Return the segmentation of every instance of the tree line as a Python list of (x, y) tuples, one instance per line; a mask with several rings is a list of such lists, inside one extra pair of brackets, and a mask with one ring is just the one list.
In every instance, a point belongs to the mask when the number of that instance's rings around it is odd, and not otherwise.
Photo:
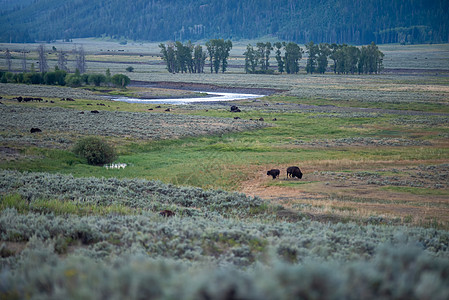
[(211, 39), (205, 45), (207, 50), (205, 52), (200, 44), (195, 46), (189, 41), (185, 45), (178, 41), (166, 44), (161, 43), (159, 47), (161, 50), (162, 57), (166, 64), (167, 70), (171, 73), (188, 73), (203, 73), (207, 58), (209, 58), (210, 66), (210, 73), (217, 73), (221, 70), (222, 74), (226, 71), (228, 64), (228, 60), (232, 46), (232, 42), (229, 40), (226, 41), (222, 39)]
[(125, 88), (130, 82), (130, 78), (122, 74), (116, 74), (112, 76), (109, 69), (107, 69), (105, 75), (101, 74), (84, 74), (87, 69), (85, 54), (83, 47), (74, 48), (72, 53), (75, 57), (75, 73), (69, 74), (70, 70), (67, 66), (67, 57), (68, 53), (63, 51), (58, 51), (54, 46), (52, 51), (57, 51), (57, 64), (54, 71), (50, 71), (48, 66), (46, 50), (43, 44), (37, 47), (38, 59), (38, 69), (37, 71), (33, 62), (31, 65), (30, 70), (28, 70), (25, 50), (21, 52), (22, 68), (22, 72), (17, 73), (13, 73), (11, 65), (12, 56), (8, 48), (5, 52), (5, 59), (7, 67), (7, 72), (0, 72), (0, 83), (16, 83), (35, 84), (56, 85), (76, 87), (89, 84), (97, 86), (104, 84), (112, 84), (115, 86)]
[[(244, 54), (245, 59), (244, 68), (246, 73), (253, 74), (274, 74), (275, 68), (279, 73), (296, 74), (300, 71), (299, 62), (307, 52), (307, 57), (305, 71), (310, 74), (317, 73), (324, 74), (328, 69), (330, 60), (334, 61), (331, 70), (336, 74), (378, 74), (383, 68), (382, 64), (384, 55), (374, 42), (368, 45), (360, 47), (344, 44), (332, 44), (324, 43), (316, 44), (312, 40), (305, 45), (305, 50), (293, 42), (258, 42), (254, 47), (249, 43)], [(159, 45), (163, 59), (170, 73), (203, 73), (207, 58), (209, 59), (210, 73), (226, 72), (229, 55), (232, 45), (231, 40), (216, 39), (206, 42), (206, 51), (199, 45), (194, 46), (190, 41), (185, 44), (178, 42)], [(277, 68), (270, 67), (270, 55), (274, 52)]]
[(0, 42), (29, 42), (88, 37), (102, 37), (140, 41), (157, 41), (178, 40), (184, 42), (190, 40), (195, 41), (219, 37), (227, 39), (254, 39), (271, 34), (281, 40), (293, 41), (301, 44), (312, 41), (342, 44), (347, 43), (358, 45), (369, 44), (372, 40), (376, 43), (449, 43), (449, 0), (416, 0), (412, 1), (394, 0), (360, 0), (356, 1), (340, 0), (304, 0), (300, 1), (288, 0), (188, 0), (166, 1), (128, 0), (87, 0), (67, 1), (41, 0), (7, 5), (0, 13)]
[(37, 72), (32, 68), (30, 72), (22, 72), (16, 73), (0, 71), (0, 83), (13, 83), (34, 84), (55, 85), (75, 87), (79, 87), (85, 85), (93, 85), (97, 86), (104, 85), (113, 85), (120, 88), (125, 88), (130, 83), (130, 79), (128, 76), (121, 74), (116, 74), (111, 76), (109, 69), (106, 70), (106, 74), (92, 73), (94, 74), (81, 74), (77, 68), (75, 73), (69, 74), (67, 71), (61, 70), (56, 65), (54, 71)]
[(293, 42), (279, 42), (273, 43), (267, 42), (258, 42), (255, 49), (250, 43), (244, 52), (245, 60), (245, 72), (253, 74), (258, 73), (273, 74), (274, 70), (269, 68), (269, 63), (271, 51), (275, 50), (275, 57), (277, 64), (277, 70), (279, 73), (296, 74), (299, 70), (299, 63), (302, 58), (304, 53), (308, 54), (305, 70), (308, 73), (319, 73), (324, 74), (328, 68), (329, 59), (333, 60), (332, 71), (337, 74), (378, 74), (382, 69), (382, 65), (384, 54), (378, 49), (377, 45), (373, 42), (369, 45), (359, 48), (355, 46), (344, 44), (332, 44), (324, 43), (316, 44), (312, 40), (305, 45), (305, 51), (300, 46)]

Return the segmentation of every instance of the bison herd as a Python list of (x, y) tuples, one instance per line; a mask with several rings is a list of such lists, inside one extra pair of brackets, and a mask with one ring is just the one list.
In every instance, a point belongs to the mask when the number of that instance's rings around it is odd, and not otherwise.
[[(287, 174), (287, 178), (295, 178), (301, 179), (303, 175), (299, 167), (295, 166), (290, 166), (292, 167), (288, 167), (286, 172)], [(274, 179), (280, 176), (280, 170), (278, 169), (272, 169), (268, 171), (267, 170), (267, 175), (274, 177), (272, 178)]]
[(40, 102), (44, 100), (41, 98), (26, 97), (22, 97), (20, 96), (12, 99), (16, 99), (19, 103), (23, 101), (24, 102), (26, 102), (35, 101)]

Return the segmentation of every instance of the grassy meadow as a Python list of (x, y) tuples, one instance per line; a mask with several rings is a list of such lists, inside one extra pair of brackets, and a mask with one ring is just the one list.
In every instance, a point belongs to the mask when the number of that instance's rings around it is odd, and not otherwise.
[[(448, 296), (449, 216), (449, 45), (379, 45), (385, 56), (383, 75), (307, 75), (302, 67), (298, 75), (250, 75), (243, 72), (245, 41), (235, 42), (226, 74), (168, 74), (160, 58), (157, 44), (135, 43), (125, 44), (88, 39), (48, 45), (50, 66), (56, 64), (56, 53), (52, 53), (51, 46), (68, 51), (81, 44), (85, 48), (88, 73), (124, 73), (134, 81), (177, 83), (178, 89), (131, 85), (124, 90), (108, 87), (90, 87), (76, 88), (0, 83), (0, 243), (1, 265), (5, 284), (0, 284), (0, 295), (6, 299), (19, 299), (31, 295), (35, 297), (102, 298), (113, 295), (132, 299), (152, 295), (157, 299), (220, 299), (246, 298), (251, 299), (276, 299), (313, 298), (317, 290), (321, 299), (377, 298), (444, 299)], [(179, 105), (116, 102), (104, 97), (118, 94), (135, 97), (177, 97), (198, 94), (193, 84), (210, 86), (216, 89), (254, 89), (254, 94), (269, 88), (278, 92), (255, 100)], [(126, 164), (126, 168), (114, 169), (89, 165), (70, 151), (77, 140), (91, 135), (101, 137), (116, 148), (118, 156), (115, 162)], [(14, 70), (21, 70), (20, 50), (28, 49), (27, 61), (37, 63), (36, 45), (0, 44), (0, 68), (5, 69), (4, 50), (12, 50)], [(298, 165), (304, 174), (302, 180), (286, 178), (286, 167)], [(16, 96), (43, 97), (43, 102), (17, 103)], [(280, 178), (273, 179), (265, 173), (273, 167), (281, 170)], [(158, 213), (165, 209), (174, 210), (176, 217), (164, 218)], [(230, 105), (237, 105), (242, 112), (230, 112)], [(31, 127), (39, 127), (43, 132), (30, 134)], [(126, 66), (134, 66), (134, 72), (126, 72)], [(70, 96), (76, 101), (60, 101)]]

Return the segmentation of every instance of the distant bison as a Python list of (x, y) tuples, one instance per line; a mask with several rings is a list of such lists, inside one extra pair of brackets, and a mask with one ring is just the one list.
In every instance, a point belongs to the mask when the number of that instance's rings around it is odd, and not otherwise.
[(30, 131), (30, 133), (33, 133), (42, 132), (42, 130), (38, 128), (31, 128)]
[(291, 178), (297, 177), (297, 178), (301, 179), (303, 174), (302, 173), (299, 168), (300, 167), (292, 166), (287, 168), (287, 179), (290, 175)]
[(166, 217), (170, 217), (175, 216), (175, 213), (173, 211), (169, 210), (163, 210), (159, 212), (160, 215)]
[(230, 111), (231, 112), (241, 112), (241, 111), (237, 106), (233, 105), (232, 104)]
[(268, 171), (267, 170), (267, 175), (274, 177), (273, 178), (274, 180), (277, 176), (278, 178), (280, 174), (280, 170), (278, 169), (272, 169)]

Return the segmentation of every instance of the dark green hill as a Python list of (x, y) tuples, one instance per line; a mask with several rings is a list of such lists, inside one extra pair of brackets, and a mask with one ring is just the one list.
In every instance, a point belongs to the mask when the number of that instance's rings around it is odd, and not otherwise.
[(153, 41), (223, 38), (255, 38), (268, 35), (301, 43), (311, 41), (319, 42), (365, 44), (375, 41), (377, 43), (445, 43), (449, 42), (449, 0), (417, 0), (413, 1), (393, 0), (265, 0), (101, 0), (73, 0), (69, 1), (51, 0), (17, 0), (14, 5), (4, 0), (0, 0), (1, 7), (0, 20), (0, 42), (29, 42), (71, 38), (109, 36), (109, 37)]

